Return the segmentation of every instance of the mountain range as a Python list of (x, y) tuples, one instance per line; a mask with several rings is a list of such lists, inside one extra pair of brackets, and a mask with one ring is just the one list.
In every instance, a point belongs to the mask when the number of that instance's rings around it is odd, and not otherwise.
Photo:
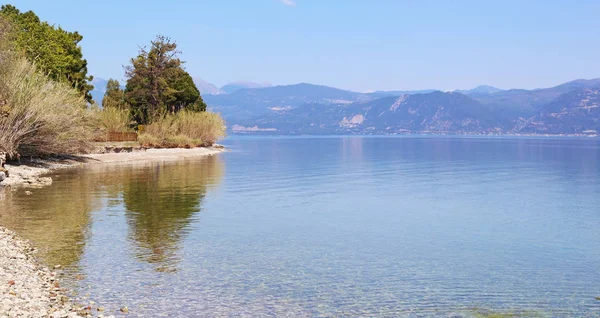
[(522, 89), (504, 90), (484, 85), (468, 90), (456, 90), (448, 92), (433, 90), (409, 91), (379, 91), (368, 93), (358, 93), (319, 85), (301, 84), (253, 89), (243, 89), (227, 95), (205, 95), (205, 100), (211, 109), (221, 113), (226, 118), (233, 133), (306, 134), (395, 134), (418, 133), (453, 134), (512, 134), (595, 135), (600, 131), (600, 79), (577, 80), (549, 88), (528, 90)]
[[(199, 78), (193, 78), (194, 82), (202, 95), (215, 95), (232, 93), (238, 90), (252, 88), (262, 88), (271, 87), (272, 85), (265, 83), (257, 83), (242, 81), (228, 83), (220, 88), (211, 83)], [(100, 78), (95, 78), (90, 82), (95, 86), (91, 93), (93, 100), (100, 105), (107, 87), (108, 80)]]
[(553, 87), (532, 90), (518, 89), (505, 90), (484, 85), (467, 90), (442, 91), (431, 89), (412, 91), (378, 91), (366, 93), (354, 92), (321, 85), (303, 83), (291, 85), (274, 86), (244, 82), (231, 83), (220, 88), (199, 79), (194, 79), (211, 111), (220, 112), (225, 118), (232, 133), (304, 134), (395, 134), (418, 133), (453, 134), (511, 134), (596, 135), (600, 129), (600, 79), (576, 80)]

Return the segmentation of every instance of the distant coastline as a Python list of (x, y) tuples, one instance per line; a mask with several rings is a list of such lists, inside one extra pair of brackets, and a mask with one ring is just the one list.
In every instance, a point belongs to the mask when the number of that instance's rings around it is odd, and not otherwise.
[(546, 134), (524, 133), (490, 133), (468, 132), (442, 132), (420, 131), (408, 132), (388, 133), (384, 134), (380, 133), (374, 133), (370, 134), (362, 132), (353, 133), (345, 132), (313, 133), (277, 133), (276, 128), (269, 128), (251, 127), (251, 129), (244, 130), (244, 129), (231, 131), (231, 135), (236, 136), (270, 136), (275, 137), (279, 136), (283, 137), (288, 136), (312, 136), (316, 137), (323, 136), (364, 136), (375, 137), (379, 136), (383, 137), (392, 136), (466, 136), (495, 137), (546, 137), (550, 138), (555, 137), (570, 137), (593, 138), (598, 138), (600, 136), (597, 132), (586, 134)]

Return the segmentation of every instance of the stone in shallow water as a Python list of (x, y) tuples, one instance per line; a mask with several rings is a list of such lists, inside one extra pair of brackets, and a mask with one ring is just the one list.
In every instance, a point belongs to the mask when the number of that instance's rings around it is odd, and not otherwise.
[(42, 177), (38, 179), (38, 183), (45, 186), (51, 185), (53, 181), (52, 178), (48, 177)]

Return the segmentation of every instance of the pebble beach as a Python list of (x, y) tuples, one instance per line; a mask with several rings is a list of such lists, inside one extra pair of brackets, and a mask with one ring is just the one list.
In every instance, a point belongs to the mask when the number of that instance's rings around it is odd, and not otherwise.
[[(82, 316), (113, 317), (101, 308), (92, 303), (80, 304), (75, 300), (69, 298), (69, 291), (62, 288), (60, 284), (60, 279), (62, 272), (60, 266), (53, 268), (49, 268), (40, 262), (35, 256), (36, 250), (33, 244), (21, 238), (14, 232), (0, 225), (0, 317), (78, 317)], [(225, 150), (221, 148), (209, 148), (181, 149), (154, 149), (142, 152), (126, 153), (112, 153), (85, 155), (77, 160), (45, 161), (39, 160), (16, 165), (5, 164), (11, 175), (0, 183), (0, 199), (2, 199), (2, 191), (10, 191), (19, 188), (32, 188), (49, 186), (53, 183), (51, 178), (43, 175), (55, 170), (87, 164), (99, 164), (120, 163), (132, 161), (167, 161), (216, 154)], [(128, 313), (128, 309), (123, 307), (116, 314), (123, 315)]]

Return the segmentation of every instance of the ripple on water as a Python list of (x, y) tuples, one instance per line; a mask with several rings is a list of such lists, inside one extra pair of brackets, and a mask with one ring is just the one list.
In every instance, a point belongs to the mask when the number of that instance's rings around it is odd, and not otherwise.
[(551, 317), (600, 315), (600, 302), (593, 298), (600, 295), (600, 243), (598, 207), (600, 203), (600, 148), (595, 140), (560, 140), (440, 138), (358, 138), (244, 139), (226, 141), (237, 151), (208, 158), (167, 163), (92, 167), (63, 172), (52, 187), (36, 190), (32, 197), (16, 192), (10, 200), (4, 200), (0, 220), (44, 248), (49, 263), (60, 263), (83, 279), (69, 282), (82, 298), (85, 294), (111, 311), (127, 305), (131, 316), (188, 316), (395, 317), (484, 317), (499, 313)]

